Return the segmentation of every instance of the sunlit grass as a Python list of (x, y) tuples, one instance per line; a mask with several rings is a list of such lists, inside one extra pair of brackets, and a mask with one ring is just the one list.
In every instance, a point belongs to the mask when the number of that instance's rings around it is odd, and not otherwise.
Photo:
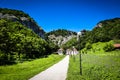
[(19, 63), (14, 65), (8, 66), (0, 66), (0, 80), (27, 80), (32, 77), (36, 74), (46, 69), (62, 59), (64, 56), (55, 55), (51, 55), (46, 58), (37, 59), (33, 61), (23, 62), (25, 63)]
[(111, 52), (106, 52), (99, 54), (82, 54), (82, 76), (80, 75), (79, 62), (79, 56), (77, 55), (75, 59), (72, 57), (71, 56), (70, 61), (68, 73), (67, 80), (120, 80), (120, 51), (113, 51)]

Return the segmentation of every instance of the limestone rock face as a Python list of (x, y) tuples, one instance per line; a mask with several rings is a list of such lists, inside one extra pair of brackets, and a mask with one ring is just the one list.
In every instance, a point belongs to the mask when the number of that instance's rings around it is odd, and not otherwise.
[(71, 39), (75, 37), (77, 37), (77, 33), (76, 32), (64, 29), (59, 29), (55, 30), (54, 30), (50, 32), (49, 32), (46, 34), (48, 38), (48, 40), (52, 41), (53, 43), (59, 46), (61, 46), (67, 42)]
[(41, 37), (44, 38), (45, 32), (40, 26), (38, 26), (34, 20), (27, 17), (22, 17), (24, 16), (18, 17), (12, 14), (6, 14), (8, 13), (5, 14), (4, 12), (4, 14), (0, 12), (0, 19), (6, 19), (14, 21), (18, 21), (19, 22), (25, 26), (31, 29), (37, 34)]
[(53, 43), (59, 46), (63, 45), (64, 44), (71, 39), (77, 36), (75, 35), (69, 35), (62, 37), (64, 36), (56, 36), (53, 34), (54, 35), (50, 35), (48, 36), (49, 40), (52, 40), (50, 41), (55, 42)]
[(102, 23), (98, 23), (95, 27), (100, 28), (102, 27)]

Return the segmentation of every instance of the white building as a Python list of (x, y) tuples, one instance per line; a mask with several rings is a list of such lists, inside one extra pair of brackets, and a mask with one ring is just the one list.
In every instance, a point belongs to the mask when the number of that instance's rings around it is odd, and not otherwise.
[(61, 48), (56, 52), (60, 55), (63, 55), (63, 49)]

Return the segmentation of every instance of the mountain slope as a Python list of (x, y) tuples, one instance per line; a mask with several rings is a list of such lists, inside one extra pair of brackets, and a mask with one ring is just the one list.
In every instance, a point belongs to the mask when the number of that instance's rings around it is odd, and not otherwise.
[(81, 48), (85, 47), (86, 44), (89, 43), (103, 42), (107, 42), (111, 40), (116, 40), (120, 39), (120, 18), (112, 18), (114, 19), (103, 20), (105, 21), (100, 21), (92, 31), (87, 31), (84, 35), (84, 36), (80, 38), (80, 42), (81, 40), (80, 45), (81, 46), (83, 46)]
[(44, 38), (44, 34), (45, 34), (44, 30), (39, 27), (36, 23), (30, 16), (26, 14), (21, 11), (8, 9), (0, 9), (0, 65), (11, 64), (16, 62), (17, 61), (25, 60), (33, 58), (38, 58), (42, 56), (48, 55), (55, 51), (57, 48), (52, 42), (48, 42), (41, 38)]
[(76, 37), (77, 33), (75, 32), (63, 29), (57, 29), (59, 30), (55, 30), (50, 32), (46, 34), (48, 40), (49, 40), (53, 42), (57, 45), (60, 46), (64, 44), (71, 39), (75, 37)]
[(16, 60), (26, 59), (33, 58), (37, 58), (41, 56), (49, 54), (46, 52), (46, 48), (47, 50), (49, 49), (49, 45), (48, 44), (45, 40), (41, 38), (30, 29), (24, 26), (20, 23), (18, 22), (14, 22), (9, 20), (1, 19), (0, 22), (0, 65), (9, 64), (7, 63), (14, 62)]
[(112, 19), (104, 20), (97, 23), (95, 27), (90, 31), (84, 30), (80, 32), (83, 34), (80, 35), (80, 39), (78, 42), (76, 39), (76, 42), (74, 38), (70, 40), (64, 45), (62, 45), (66, 48), (74, 46), (78, 49), (83, 49), (85, 47), (90, 47), (91, 44), (99, 42), (109, 42), (111, 40), (115, 40), (113, 41), (118, 40), (120, 40), (120, 18), (114, 18)]
[(39, 26), (38, 26), (34, 20), (27, 14), (22, 11), (10, 9), (2, 8), (0, 8), (0, 19), (5, 19), (14, 21), (18, 21), (19, 22), (25, 26), (26, 26), (31, 29), (37, 34), (41, 37), (44, 38), (44, 34), (45, 34), (44, 30)]

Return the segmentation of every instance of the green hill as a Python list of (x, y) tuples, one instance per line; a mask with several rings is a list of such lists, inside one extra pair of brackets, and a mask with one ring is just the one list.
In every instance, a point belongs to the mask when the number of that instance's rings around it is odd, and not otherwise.
[(25, 17), (30, 18), (30, 16), (22, 11), (18, 10), (10, 9), (4, 8), (0, 8), (0, 13), (7, 14), (15, 15), (17, 17)]
[(112, 18), (114, 19), (110, 19), (102, 21), (101, 21), (98, 23), (97, 24), (91, 31), (87, 31), (87, 30), (83, 33), (84, 34), (80, 36), (80, 42), (74, 42), (76, 41), (71, 42), (73, 41), (71, 39), (70, 42), (66, 42), (69, 43), (65, 45), (68, 45), (72, 42), (72, 45), (68, 47), (70, 47), (74, 46), (79, 49), (83, 49), (87, 44), (91, 44), (99, 42), (107, 42), (111, 40), (120, 40), (120, 18)]
[(31, 18), (28, 14), (22, 11), (18, 10), (4, 8), (0, 8), (0, 19), (5, 19), (10, 20), (15, 22), (19, 22), (23, 25), (29, 28), (33, 31), (38, 35), (43, 38), (44, 38), (45, 31), (39, 26), (38, 25), (35, 21), (35, 20)]

